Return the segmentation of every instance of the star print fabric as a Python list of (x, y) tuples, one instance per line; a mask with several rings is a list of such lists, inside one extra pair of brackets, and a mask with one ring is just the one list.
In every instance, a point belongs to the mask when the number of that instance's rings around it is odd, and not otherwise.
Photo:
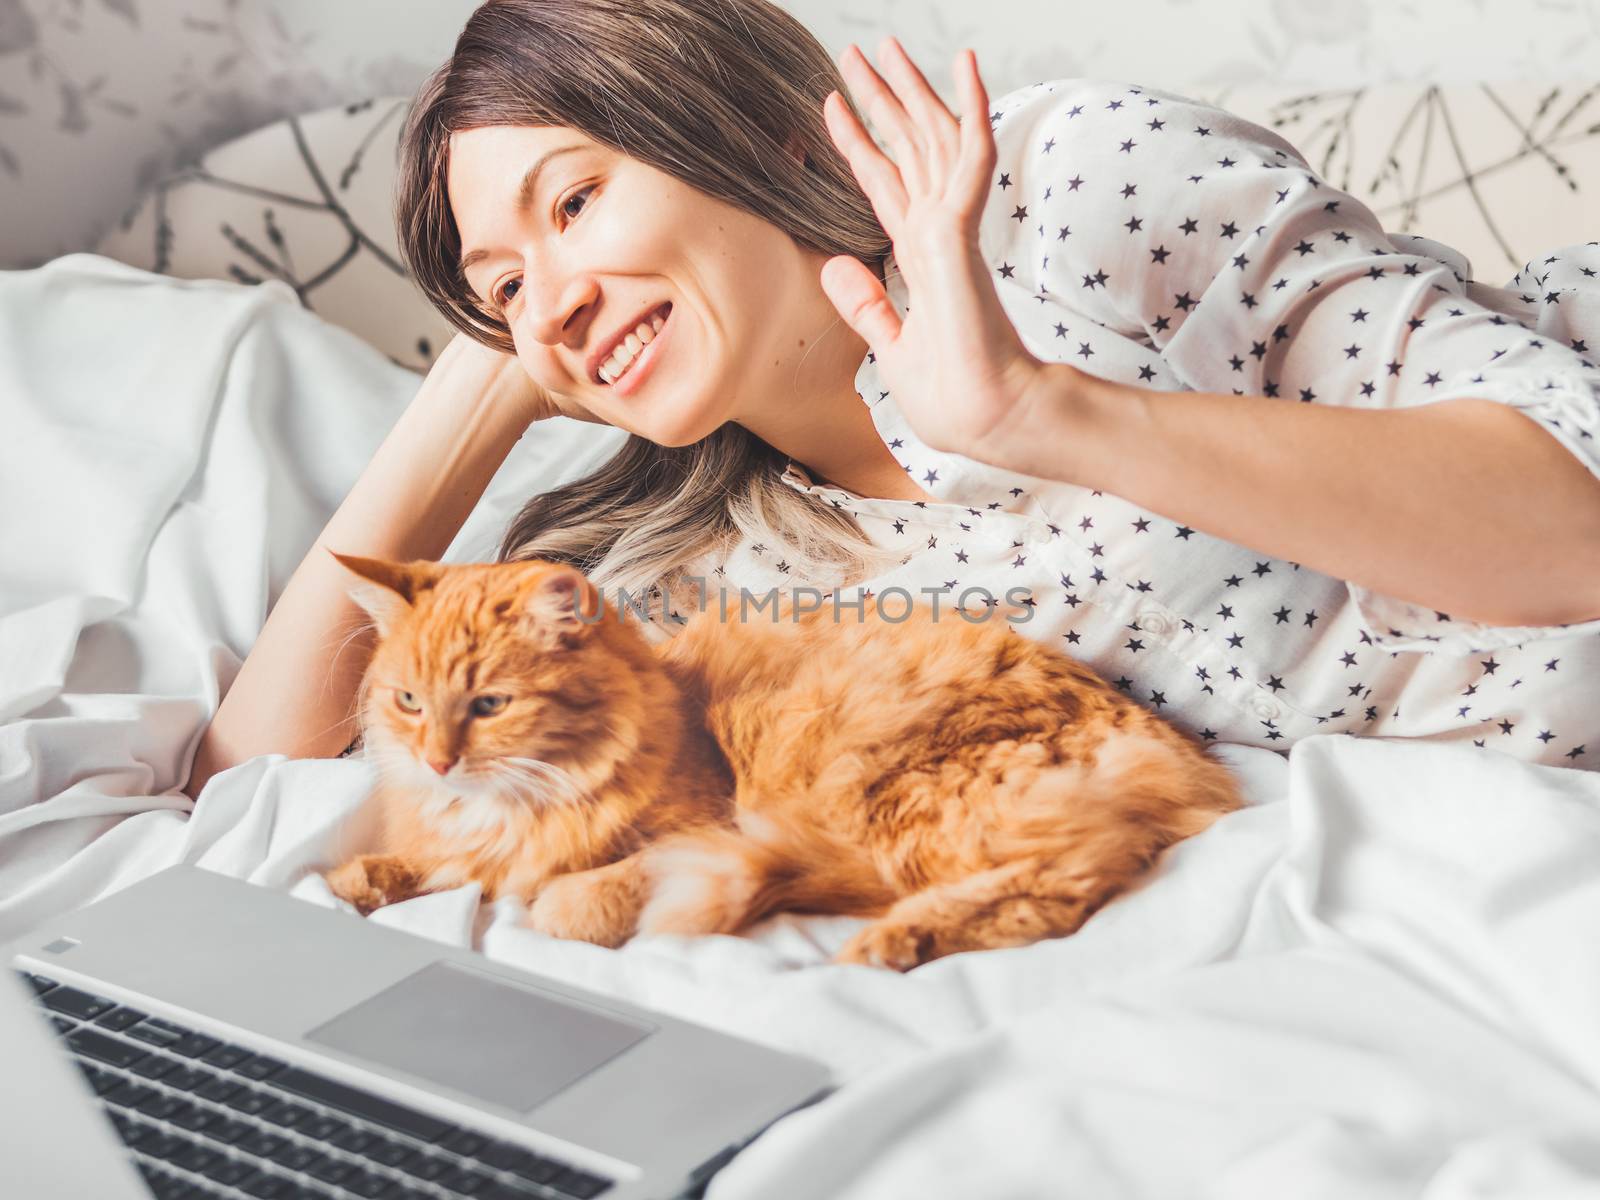
[[(1465, 396), (1503, 402), (1527, 412), (1600, 477), (1600, 375), (1588, 347), (1600, 342), (1600, 244), (1569, 247), (1533, 261), (1505, 289), (1477, 283), (1459, 252), (1423, 237), (1386, 233), (1369, 208), (1316, 175), (1291, 144), (1269, 130), (1199, 101), (1126, 83), (1070, 79), (1026, 87), (992, 103), (996, 180), (980, 224), (980, 249), (1022, 339), (1037, 356), (1149, 389), (1252, 393), (1294, 402), (1394, 408)], [(1600, 770), (1600, 620), (1553, 627), (1493, 627), (1421, 608), (1190, 529), (1112, 495), (997, 469), (920, 443), (866, 356), (855, 384), (889, 450), (937, 504), (868, 498), (816, 483), (792, 461), (786, 483), (851, 512), (878, 545), (906, 551), (901, 565), (841, 594), (882, 596), (899, 586), (926, 603), (939, 590), (946, 609), (981, 610), (1092, 665), (1128, 695), (1202, 739), (1284, 749), (1315, 732), (1460, 741), (1552, 765)], [(798, 586), (777, 552), (747, 541), (703, 566), (723, 586)], [(890, 258), (888, 296), (903, 315), (909, 298)]]

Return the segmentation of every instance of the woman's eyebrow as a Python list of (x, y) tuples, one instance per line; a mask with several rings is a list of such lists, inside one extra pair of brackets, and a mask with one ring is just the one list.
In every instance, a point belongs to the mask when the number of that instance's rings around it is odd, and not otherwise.
[[(515, 211), (520, 216), (530, 207), (536, 192), (539, 173), (549, 160), (563, 153), (587, 148), (585, 144), (576, 143), (552, 149), (540, 156), (525, 174), (518, 188), (515, 203)], [(465, 253), (459, 262), (458, 269), (464, 274), (467, 269), (490, 256), (490, 250), (481, 248)]]

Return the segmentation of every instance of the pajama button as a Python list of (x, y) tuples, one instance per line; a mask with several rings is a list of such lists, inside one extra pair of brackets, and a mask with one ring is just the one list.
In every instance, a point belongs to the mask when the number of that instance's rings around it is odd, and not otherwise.
[(1159, 636), (1163, 636), (1171, 632), (1172, 624), (1165, 614), (1155, 610), (1145, 610), (1138, 615), (1137, 622), (1141, 630)]
[(1252, 700), (1252, 707), (1257, 716), (1265, 720), (1274, 720), (1281, 714), (1282, 709), (1277, 703), (1265, 697), (1258, 697)]

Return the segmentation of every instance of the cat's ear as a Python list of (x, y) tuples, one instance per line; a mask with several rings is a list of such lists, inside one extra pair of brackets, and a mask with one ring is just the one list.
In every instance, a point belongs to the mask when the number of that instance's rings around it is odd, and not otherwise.
[(438, 578), (438, 565), (425, 561), (405, 563), (340, 554), (329, 549), (329, 553), (344, 566), (367, 581), (348, 589), (349, 596), (371, 616), (381, 636), (387, 635), (397, 619), (413, 605), (418, 595), (434, 586)]
[(532, 633), (540, 648), (548, 650), (571, 649), (580, 645), (598, 623), (601, 601), (597, 589), (579, 570), (571, 566), (559, 565), (542, 572), (525, 599), (525, 611), (532, 619)]

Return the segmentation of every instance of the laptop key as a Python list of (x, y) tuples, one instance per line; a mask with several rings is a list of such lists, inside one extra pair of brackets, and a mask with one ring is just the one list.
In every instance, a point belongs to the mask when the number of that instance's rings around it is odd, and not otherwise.
[(318, 1114), (298, 1127), (298, 1132), (304, 1136), (320, 1141), (329, 1141), (351, 1128), (348, 1122), (323, 1114)]
[(341, 1149), (357, 1152), (365, 1152), (366, 1148), (381, 1140), (373, 1131), (357, 1126), (349, 1126), (346, 1130), (329, 1138), (331, 1144)]
[(185, 1178), (175, 1178), (168, 1183), (155, 1189), (157, 1200), (214, 1200), (217, 1194)]
[(131, 1069), (133, 1073), (145, 1078), (158, 1079), (177, 1068), (179, 1062), (159, 1054), (151, 1053), (133, 1065)]
[(238, 1093), (227, 1098), (224, 1102), (226, 1106), (246, 1116), (256, 1116), (279, 1103), (278, 1099), (270, 1093), (245, 1088)]
[(258, 1176), (242, 1182), (239, 1186), (244, 1193), (259, 1200), (277, 1200), (282, 1197), (291, 1197), (295, 1191), (295, 1183), (286, 1177), (262, 1171)]
[(551, 1180), (545, 1185), (577, 1200), (587, 1200), (600, 1194), (611, 1187), (611, 1182), (574, 1168), (567, 1168), (564, 1173)]
[(266, 1080), (281, 1071), (286, 1065), (283, 1061), (260, 1055), (253, 1055), (231, 1068), (237, 1073), (253, 1080)]
[(181, 1099), (161, 1093), (157, 1093), (147, 1100), (135, 1106), (136, 1111), (143, 1113), (152, 1118), (160, 1120), (165, 1119), (188, 1102)]
[(352, 1162), (321, 1152), (305, 1164), (301, 1170), (326, 1183), (338, 1183), (357, 1169)]
[(171, 1045), (170, 1051), (191, 1058), (196, 1058), (217, 1048), (222, 1044), (220, 1039), (194, 1032), (186, 1032), (180, 1039)]
[(392, 1168), (401, 1166), (412, 1159), (418, 1152), (412, 1147), (403, 1143), (386, 1140), (377, 1140), (362, 1152), (366, 1158)]
[(91, 1020), (116, 1007), (115, 1001), (71, 987), (59, 986), (42, 993), (42, 1003), (51, 1010), (84, 1020)]
[(38, 974), (24, 971), (19, 973), (34, 989), (36, 995), (41, 995), (59, 985), (57, 981)]
[(158, 1200), (193, 1200), (194, 1191), (191, 1184), (179, 1176), (165, 1171), (153, 1171), (145, 1176), (152, 1193)]
[(292, 1067), (273, 1077), (273, 1085), (316, 1102), (428, 1142), (439, 1141), (457, 1128), (443, 1120), (311, 1072)]
[(525, 1160), (510, 1168), (515, 1174), (534, 1183), (545, 1184), (568, 1169), (562, 1164), (530, 1153)]
[(88, 1028), (80, 1028), (66, 1037), (67, 1044), (76, 1052), (113, 1066), (126, 1067), (147, 1056), (147, 1051)]
[(158, 1018), (148, 1017), (128, 1027), (126, 1032), (129, 1037), (163, 1049), (170, 1047), (182, 1039), (186, 1031), (183, 1027)]
[(134, 1146), (153, 1132), (154, 1128), (136, 1120), (124, 1112), (112, 1110), (109, 1116), (123, 1142), (127, 1145)]
[(154, 1129), (139, 1147), (140, 1152), (153, 1158), (164, 1159), (182, 1151), (189, 1143), (182, 1137), (161, 1129)]
[(277, 1104), (262, 1111), (259, 1115), (261, 1119), (283, 1128), (294, 1129), (310, 1121), (318, 1115), (314, 1110), (289, 1100), (280, 1100)]
[(202, 1056), (204, 1062), (223, 1069), (230, 1069), (252, 1056), (252, 1052), (243, 1047), (223, 1042)]
[(494, 1180), (473, 1199), (476, 1200), (542, 1200), (550, 1194), (542, 1190), (536, 1190), (529, 1185), (501, 1180)]
[(210, 1074), (202, 1070), (180, 1064), (176, 1069), (163, 1076), (162, 1081), (164, 1085), (182, 1091), (194, 1091), (212, 1078)]
[(66, 1034), (79, 1027), (77, 1022), (60, 1015), (52, 1015), (51, 1020), (55, 1028), (59, 1034)]
[(187, 1170), (198, 1172), (217, 1161), (222, 1157), (217, 1149), (196, 1143), (190, 1143), (181, 1152), (167, 1159), (174, 1165)]
[(109, 1103), (122, 1107), (135, 1107), (157, 1094), (156, 1089), (147, 1085), (127, 1081), (105, 1094), (105, 1098)]
[(493, 1181), (493, 1177), (487, 1173), (467, 1166), (460, 1166), (452, 1169), (435, 1181), (440, 1186), (465, 1196), (474, 1196), (480, 1193)]
[(191, 1131), (198, 1131), (220, 1118), (215, 1111), (187, 1101), (181, 1107), (173, 1112), (168, 1119), (174, 1124)]
[(485, 1136), (466, 1129), (459, 1129), (440, 1141), (441, 1148), (466, 1157), (475, 1157), (491, 1140)]
[(454, 1168), (454, 1163), (450, 1160), (432, 1155), (422, 1154), (400, 1168), (417, 1179), (434, 1182)]
[(509, 1142), (487, 1141), (487, 1143), (471, 1156), (491, 1167), (502, 1170), (513, 1170), (518, 1165), (533, 1157), (530, 1151)]
[(146, 1019), (147, 1014), (135, 1009), (124, 1007), (117, 1007), (97, 1018), (95, 1023), (100, 1026), (116, 1032), (125, 1030), (141, 1021)]
[(244, 1160), (222, 1157), (201, 1172), (210, 1180), (226, 1186), (233, 1186), (255, 1173), (256, 1168)]
[(219, 1116), (216, 1120), (207, 1125), (203, 1130), (207, 1137), (217, 1141), (232, 1144), (254, 1131), (254, 1127), (247, 1122), (228, 1117)]
[(238, 1149), (259, 1157), (270, 1158), (282, 1148), (290, 1144), (287, 1138), (276, 1134), (258, 1130), (250, 1133), (236, 1143)]
[(103, 1096), (121, 1085), (123, 1080), (113, 1073), (86, 1063), (79, 1063), (97, 1095)]
[(210, 1076), (204, 1084), (194, 1089), (194, 1094), (208, 1100), (220, 1102), (244, 1090), (241, 1082), (229, 1076)]
[(321, 1157), (320, 1152), (310, 1147), (286, 1142), (278, 1151), (270, 1155), (271, 1160), (290, 1171), (301, 1171), (309, 1163)]
[(386, 1200), (395, 1194), (392, 1180), (375, 1173), (364, 1171), (358, 1171), (340, 1181), (340, 1187), (345, 1191), (364, 1198), (375, 1198), (382, 1197)]

